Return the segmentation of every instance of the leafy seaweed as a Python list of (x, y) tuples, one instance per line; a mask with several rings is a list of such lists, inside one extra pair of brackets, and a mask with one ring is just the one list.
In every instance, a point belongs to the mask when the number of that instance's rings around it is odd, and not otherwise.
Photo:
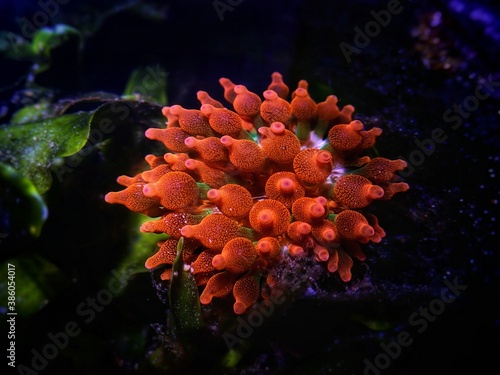
[(0, 162), (0, 224), (6, 235), (10, 233), (22, 234), (24, 232), (28, 233), (32, 236), (37, 237), (41, 234), (42, 227), (48, 215), (47, 207), (44, 201), (31, 181), (27, 178), (21, 175), (13, 168)]
[(178, 333), (182, 334), (202, 327), (202, 323), (201, 310), (197, 285), (193, 275), (189, 270), (185, 268), (182, 255), (184, 239), (180, 238), (177, 248), (177, 256), (172, 266), (172, 277), (169, 288), (169, 294), (170, 304), (174, 320)]
[(55, 158), (69, 156), (76, 153), (85, 145), (90, 131), (89, 122), (91, 114), (87, 112), (79, 112), (45, 120), (20, 125), (14, 124), (0, 128), (0, 161), (10, 165), (21, 174), (32, 181), (40, 194), (46, 192), (50, 187), (52, 180), (49, 170), (51, 163)]

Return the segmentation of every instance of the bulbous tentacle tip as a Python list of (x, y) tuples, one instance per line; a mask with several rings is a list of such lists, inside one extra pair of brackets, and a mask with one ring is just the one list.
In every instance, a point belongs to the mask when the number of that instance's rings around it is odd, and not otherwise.
[(246, 86), (245, 85), (237, 84), (239, 85), (235, 85), (233, 89), (236, 94), (240, 94), (244, 93), (249, 92)]
[(271, 264), (281, 259), (282, 254), (280, 242), (274, 237), (264, 237), (259, 240), (255, 246), (255, 249), (260, 257)]
[(146, 222), (142, 224), (140, 228), (140, 231), (144, 233), (149, 233), (154, 231), (154, 226), (153, 222)]
[(169, 172), (171, 171), (170, 166), (164, 164), (154, 168), (154, 169), (147, 171), (142, 172), (140, 176), (141, 176), (142, 180), (148, 183), (150, 183), (157, 182), (164, 174)]
[(286, 127), (285, 126), (282, 122), (273, 122), (270, 126), (270, 128), (271, 132), (275, 135), (281, 135), (285, 134)]
[(233, 310), (235, 314), (240, 315), (244, 313), (247, 309), (247, 307), (240, 301), (236, 301), (233, 306)]
[(168, 127), (171, 127), (178, 126), (178, 118), (176, 115), (172, 114), (170, 110), (171, 108), (168, 106), (164, 106), (162, 109), (162, 114), (167, 120), (166, 124), (168, 129)]
[(365, 217), (360, 213), (356, 211), (352, 210), (344, 210), (337, 215), (335, 219), (335, 224), (339, 234), (342, 238), (356, 240), (362, 243), (367, 243), (375, 233), (375, 229), (370, 225)]
[(330, 255), (327, 249), (320, 245), (316, 245), (313, 250), (315, 256), (318, 260), (319, 261), (325, 262), (326, 261), (329, 259)]
[(328, 242), (332, 242), (337, 238), (337, 234), (336, 233), (333, 229), (329, 228), (327, 228), (322, 231), (321, 235), (324, 241)]
[(170, 107), (170, 113), (173, 115), (177, 116), (181, 114), (182, 114), (183, 111), (185, 111), (185, 107), (184, 109), (181, 105), (174, 105)]
[(196, 170), (197, 168), (197, 164), (200, 162), (194, 159), (187, 159), (184, 163), (185, 167), (190, 170)]
[(263, 136), (263, 139), (267, 138), (265, 137), (269, 137), (273, 134), (272, 133), (269, 127), (264, 126), (257, 129), (257, 132)]
[(230, 79), (223, 77), (222, 76), (219, 80), (220, 85), (223, 87), (224, 91), (224, 97), (229, 103), (233, 103), (236, 96), (236, 94), (234, 90), (235, 85)]
[(207, 104), (202, 106), (200, 110), (201, 113), (208, 118), (209, 126), (210, 124), (211, 129), (221, 135), (229, 135), (234, 137), (239, 138), (244, 127), (243, 123), (243, 119), (236, 113), (232, 111), (225, 108), (217, 108), (211, 105)]
[(228, 217), (236, 219), (240, 219), (247, 216), (253, 204), (253, 198), (249, 191), (245, 188), (236, 184), (227, 184), (218, 189), (210, 189), (207, 193), (207, 198), (216, 205), (222, 213)]
[(172, 153), (165, 153), (164, 155), (164, 159), (167, 164), (171, 165), (175, 163), (179, 160), (179, 155)]
[(403, 170), (407, 167), (407, 163), (406, 161), (401, 159), (396, 159), (398, 160), (393, 160), (392, 163), (395, 169), (400, 171)]
[(117, 193), (115, 192), (110, 192), (106, 194), (104, 198), (106, 202), (111, 204), (118, 203), (119, 203), (117, 197)]
[(353, 261), (351, 257), (344, 251), (340, 249), (339, 251), (338, 270), (339, 275), (343, 282), (349, 282), (352, 278), (352, 274), (351, 270), (353, 265)]
[(334, 187), (333, 192), (336, 200), (346, 206), (352, 209), (357, 209), (366, 207), (375, 199), (381, 199), (386, 195), (384, 188), (378, 185), (374, 185), (366, 178), (360, 175), (352, 174), (348, 175), (345, 175), (338, 179)]
[(157, 265), (153, 257), (151, 257), (147, 259), (145, 263), (145, 268), (149, 270), (155, 268)]
[(293, 234), (291, 233), (303, 236), (308, 235), (311, 231), (312, 226), (308, 223), (299, 221), (294, 221), (296, 222), (291, 223), (288, 230), (289, 234)]
[(312, 229), (311, 225), (305, 222), (299, 221), (294, 221), (288, 226), (287, 231), (287, 235), (290, 240), (295, 243), (300, 243), (301, 244), (308, 240), (309, 236), (311, 233)]
[[(309, 125), (305, 126), (317, 116), (317, 105), (315, 101), (310, 97), (308, 92), (306, 88), (298, 87), (294, 92), (294, 97), (290, 103), (292, 112), (295, 117), (299, 122), (297, 132), (300, 132), (301, 127), (301, 123), (304, 131), (308, 131), (310, 129)], [(303, 133), (303, 136), (299, 136), (299, 138), (303, 138), (307, 135)]]
[(212, 260), (214, 256), (215, 255), (207, 251), (202, 251), (199, 255), (191, 264), (192, 273), (195, 275), (200, 274), (205, 274), (214, 271), (214, 269), (212, 265)]
[(317, 112), (319, 120), (327, 123), (335, 119), (340, 115), (340, 111), (337, 105), (339, 99), (334, 95), (328, 95), (324, 102), (318, 103), (317, 108)]
[(311, 148), (300, 151), (293, 160), (293, 169), (297, 176), (304, 184), (315, 185), (323, 183), (331, 174), (333, 167), (332, 156), (328, 151)]
[(380, 243), (382, 241), (382, 237), (377, 233), (375, 233), (369, 238), (369, 242), (370, 241), (374, 243)]
[(348, 125), (348, 127), (355, 131), (359, 131), (363, 129), (364, 125), (363, 124), (360, 120), (352, 120)]
[(249, 220), (253, 229), (262, 234), (269, 236), (279, 236), (285, 232), (290, 222), (291, 216), (289, 211), (283, 203), (272, 199), (264, 199), (254, 204), (249, 213)]
[(352, 277), (352, 273), (350, 269), (339, 269), (339, 275), (343, 282), (347, 282), (351, 281)]
[(145, 263), (145, 267), (148, 269), (153, 269), (166, 264), (172, 264), (174, 261), (177, 254), (177, 247), (178, 241), (174, 239), (170, 239), (158, 242), (159, 250), (153, 255), (148, 258)]
[(246, 139), (235, 139), (229, 136), (223, 136), (220, 140), (223, 146), (227, 147), (229, 152), (229, 159), (235, 168), (245, 172), (262, 172), (268, 161), (259, 144), (253, 141)]
[(278, 99), (279, 97), (277, 92), (273, 90), (267, 90), (263, 92), (263, 97), (267, 100), (273, 101)]
[(162, 114), (167, 120), (166, 122), (167, 128), (174, 127), (179, 126), (178, 117), (171, 112), (171, 107), (167, 106), (164, 106), (162, 109)]
[(320, 150), (315, 156), (317, 162), (321, 164), (330, 164), (332, 161), (332, 154), (329, 152), (325, 150)]
[(211, 276), (206, 285), (205, 288), (200, 296), (200, 302), (203, 304), (209, 304), (214, 297), (219, 298), (225, 297), (229, 295), (233, 289), (234, 283), (236, 276), (226, 271), (215, 274), (216, 275)]
[(294, 93), (295, 93), (295, 96), (302, 97), (307, 97), (309, 95), (307, 89), (307, 88), (300, 87), (296, 89)]
[(156, 184), (157, 183), (150, 183), (143, 186), (143, 194), (147, 197), (155, 197), (157, 193)]
[(189, 136), (184, 140), (184, 144), (190, 149), (195, 148), (198, 143), (198, 141), (195, 137), (191, 136)]
[(293, 163), (293, 161), (300, 151), (301, 145), (299, 140), (294, 133), (286, 129), (284, 124), (281, 122), (274, 122), (268, 127), (264, 126), (258, 129), (260, 134), (262, 134), (261, 144), (262, 150), (267, 157), (272, 161), (281, 165)]
[(202, 112), (202, 114), (208, 117), (214, 113), (216, 107), (210, 104), (204, 104), (200, 107), (200, 111)]
[(221, 136), (220, 140), (222, 144), (226, 147), (230, 147), (235, 143), (235, 139), (228, 135), (226, 135), (222, 137)]
[(266, 181), (265, 191), (268, 197), (268, 198), (276, 200), (284, 204), (287, 208), (291, 208), (294, 202), (305, 195), (305, 190), (299, 182), (294, 173), (285, 171), (283, 172), (276, 172)]
[(205, 91), (199, 90), (196, 95), (198, 100), (199, 100), (202, 105), (210, 105), (217, 108), (223, 108), (223, 104), (218, 101), (214, 99)]
[(271, 226), (274, 222), (274, 216), (272, 211), (264, 209), (258, 213), (257, 218), (258, 222), (263, 226)]
[(120, 176), (116, 179), (117, 183), (123, 186), (127, 187), (135, 183), (140, 181), (141, 177), (140, 175), (134, 177), (130, 177), (125, 175), (121, 175), (123, 176)]
[(221, 201), (222, 194), (220, 193), (218, 189), (210, 189), (207, 193), (207, 198), (211, 201), (215, 203), (217, 203)]
[(367, 190), (367, 194), (370, 198), (375, 199), (379, 199), (383, 197), (385, 192), (383, 188), (377, 185), (370, 185)]
[(195, 235), (195, 231), (194, 226), (190, 225), (186, 225), (182, 227), (180, 231), (182, 236), (189, 238), (193, 238)]
[(218, 254), (214, 256), (212, 260), (212, 265), (215, 269), (220, 270), (221, 270), (225, 269), (226, 265), (226, 263), (223, 255), (219, 254)]
[(300, 80), (298, 83), (298, 90), (299, 88), (301, 89), (305, 89), (307, 91), (309, 85), (307, 81), (308, 80)]
[(315, 239), (319, 245), (324, 246), (329, 246), (334, 243), (338, 243), (340, 241), (338, 237), (337, 229), (333, 222), (325, 219), (321, 219), (323, 220), (317, 222), (312, 228), (312, 234)]
[(150, 128), (145, 131), (145, 136), (149, 139), (155, 140), (157, 135), (158, 135), (158, 131), (161, 129), (154, 128)]
[(363, 176), (369, 179), (374, 183), (383, 182), (387, 182), (391, 181), (395, 179), (395, 172), (399, 170), (404, 170), (407, 166), (407, 162), (401, 159), (393, 160), (381, 157), (376, 157), (370, 160), (357, 171), (355, 173)]
[(274, 90), (268, 90), (263, 93), (265, 99), (262, 103), (260, 107), (260, 114), (263, 120), (270, 124), (274, 122), (282, 122), (288, 124), (292, 114), (291, 104), (286, 100), (280, 97)]
[(340, 111), (338, 119), (339, 123), (344, 124), (348, 124), (351, 120), (352, 122), (352, 116), (355, 111), (355, 107), (351, 105), (346, 105)]
[(372, 226), (371, 226), (367, 224), (361, 224), (360, 226), (359, 224), (358, 231), (359, 235), (363, 237), (368, 238), (372, 237), (375, 233), (375, 231)]
[(170, 108), (171, 107), (165, 106), (164, 106), (161, 111), (162, 111), (162, 115), (167, 118), (167, 117), (171, 115)]
[(236, 301), (234, 305), (233, 304), (233, 309), (236, 314), (242, 314), (249, 308), (258, 300), (260, 293), (260, 289), (258, 280), (256, 276), (250, 273), (244, 276), (235, 282), (233, 289), (233, 295)]
[(263, 254), (268, 254), (271, 250), (272, 249), (271, 245), (267, 242), (259, 241), (256, 246), (256, 250), (262, 255)]
[(303, 197), (298, 199), (293, 203), (292, 208), (292, 213), (295, 219), (295, 220), (302, 221), (307, 223), (311, 223), (316, 221), (324, 216), (326, 212), (325, 206), (313, 198), (307, 197)]
[(406, 183), (402, 182), (400, 183), (395, 183), (392, 185), (396, 185), (398, 186), (397, 189), (398, 192), (404, 192), (409, 190), (410, 189), (410, 185)]
[(387, 200), (391, 199), (394, 195), (400, 192), (405, 192), (410, 189), (410, 186), (406, 183), (402, 182), (386, 183), (381, 182), (380, 184), (383, 188), (385, 193), (384, 194), (383, 200)]
[(290, 178), (284, 177), (285, 178), (281, 178), (278, 183), (279, 190), (284, 193), (290, 193), (294, 191), (295, 190), (296, 182)]
[(252, 119), (260, 113), (260, 108), (262, 101), (260, 97), (256, 94), (250, 91), (243, 85), (235, 85), (234, 90), (236, 96), (233, 102), (233, 106), (235, 110), (238, 114), (244, 118), (248, 119)]
[(212, 296), (208, 293), (203, 292), (200, 296), (200, 303), (206, 305), (211, 303), (212, 301)]
[(334, 249), (331, 253), (328, 260), (327, 261), (327, 270), (331, 273), (335, 273), (338, 269), (338, 265), (339, 259), (338, 250)]
[(246, 238), (238, 237), (230, 240), (223, 248), (220, 254), (216, 255), (212, 261), (213, 267), (217, 269), (224, 269), (233, 274), (241, 274), (248, 271), (252, 267), (258, 256), (258, 254), (252, 241)]
[(285, 99), (288, 97), (289, 91), (289, 87), (285, 84), (283, 80), (283, 76), (278, 72), (273, 72), (271, 76), (271, 82), (268, 87), (268, 90), (272, 90), (276, 92), (281, 99)]
[(291, 256), (295, 257), (304, 256), (306, 255), (306, 252), (303, 247), (300, 246), (295, 244), (289, 244), (288, 247), (288, 252)]
[(172, 271), (171, 269), (167, 269), (161, 273), (160, 278), (163, 281), (171, 280), (172, 275)]
[(324, 207), (326, 207), (328, 203), (328, 199), (323, 196), (319, 196), (313, 199)]
[(165, 162), (162, 156), (158, 156), (151, 154), (149, 154), (144, 157), (144, 160), (147, 162), (151, 169), (155, 168), (155, 167), (160, 165), (165, 164)]
[(325, 210), (324, 206), (319, 203), (313, 203), (309, 208), (309, 212), (312, 217), (317, 218), (323, 217), (324, 213), (325, 215)]

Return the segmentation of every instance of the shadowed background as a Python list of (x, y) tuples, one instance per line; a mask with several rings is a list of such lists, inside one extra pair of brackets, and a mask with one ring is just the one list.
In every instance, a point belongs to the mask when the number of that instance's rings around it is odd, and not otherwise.
[[(94, 150), (44, 194), (49, 214), (38, 239), (15, 230), (12, 197), (2, 190), (0, 232), (7, 235), (0, 244), (2, 260), (17, 264), (17, 289), (23, 288), (22, 280), (33, 280), (44, 297), (42, 302), (17, 320), (16, 361), (30, 366), (33, 348), (39, 350), (49, 342), (48, 333), (62, 332), (68, 322), (76, 322), (81, 330), (41, 373), (91, 374), (97, 371), (118, 374), (185, 372), (243, 374), (363, 374), (366, 359), (372, 361), (381, 351), (380, 342), (392, 342), (400, 331), (410, 331), (414, 340), (381, 374), (462, 374), (481, 371), (494, 364), (499, 337), (498, 257), (495, 253), (498, 199), (500, 80), (500, 9), (491, 1), (401, 1), (402, 10), (362, 48), (356, 45), (356, 26), (363, 30), (373, 19), (371, 12), (388, 8), (385, 1), (352, 1), (340, 4), (328, 1), (242, 1), (225, 11), (216, 9), (213, 1), (70, 1), (49, 17), (46, 25), (67, 24), (81, 32), (83, 42), (78, 51), (63, 50), (54, 55), (49, 69), (32, 77), (33, 63), (4, 56), (0, 61), (0, 127), (9, 124), (15, 111), (48, 97), (55, 101), (92, 92), (122, 93), (132, 72), (138, 67), (161, 66), (167, 73), (167, 103), (197, 109), (196, 91), (203, 89), (222, 102), (222, 89), (217, 81), (223, 75), (261, 95), (269, 83), (271, 73), (279, 70), (292, 90), (300, 79), (307, 79), (311, 96), (318, 102), (333, 92), (342, 103), (356, 106), (355, 118), (384, 130), (376, 148), (385, 158), (405, 158), (413, 167), (405, 176), (412, 189), (384, 204), (372, 206), (388, 236), (380, 244), (368, 246), (366, 265), (358, 267), (354, 280), (346, 286), (334, 280), (321, 279), (309, 295), (297, 297), (293, 304), (263, 324), (252, 337), (253, 344), (236, 366), (222, 369), (218, 366), (225, 347), (198, 342), (197, 362), (185, 369), (160, 370), (150, 356), (160, 344), (167, 313), (164, 292), (156, 289), (149, 272), (138, 273), (128, 279), (125, 290), (113, 295), (109, 305), (92, 307), (88, 300), (107, 287), (113, 270), (118, 269), (138, 229), (124, 208), (107, 205), (102, 198), (108, 191), (117, 190), (116, 177), (130, 172), (156, 146), (143, 138), (141, 124), (131, 132), (121, 128), (111, 134), (112, 147)], [(456, 279), (468, 288), (419, 334), (408, 321), (409, 316), (442, 295), (443, 279)], [(22, 36), (25, 24), (42, 8), (38, 2), (1, 2), (2, 29)], [(454, 107), (473, 95), (482, 78), (492, 81), (491, 96), (463, 115)], [(443, 129), (447, 141), (424, 150), (416, 144), (430, 138), (437, 127)], [(344, 42), (357, 48), (347, 61), (339, 45)], [(442, 117), (447, 110), (459, 118), (451, 122)], [(414, 150), (428, 153), (419, 160)]]

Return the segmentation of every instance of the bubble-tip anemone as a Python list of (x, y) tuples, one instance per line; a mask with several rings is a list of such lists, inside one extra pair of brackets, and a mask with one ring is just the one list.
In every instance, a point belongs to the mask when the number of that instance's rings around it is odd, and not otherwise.
[(158, 218), (141, 225), (141, 232), (168, 233), (169, 240), (159, 242), (159, 251), (146, 260), (145, 266), (149, 269), (164, 267), (161, 280), (169, 280), (178, 240), (186, 237), (184, 259), (190, 267), (200, 288), (200, 303), (209, 304), (215, 298), (234, 297), (234, 313), (242, 314), (275, 285), (269, 272), (286, 257), (309, 256), (324, 264), (328, 273), (337, 274), (345, 283), (352, 279), (353, 258), (363, 262), (366, 258), (359, 244), (379, 243), (385, 235), (375, 215), (362, 211), (374, 201), (386, 201), (396, 193), (409, 190), (408, 184), (401, 182), (396, 173), (406, 167), (404, 160), (392, 160), (381, 157), (370, 158), (367, 154), (383, 131), (379, 128), (366, 129), (362, 122), (352, 118), (354, 107), (348, 104), (339, 110), (337, 96), (331, 95), (318, 104), (309, 95), (307, 82), (302, 80), (291, 94), (280, 73), (274, 71), (271, 82), (261, 96), (226, 78), (219, 79), (224, 97), (234, 108), (229, 110), (203, 90), (196, 93), (201, 109), (187, 109), (177, 105), (163, 108), (162, 112), (167, 120), (165, 129), (150, 128), (144, 134), (150, 139), (162, 142), (167, 149), (164, 156), (146, 155), (150, 170), (133, 177), (121, 176), (116, 180), (126, 188), (118, 192), (110, 192), (105, 197), (106, 202), (122, 204), (133, 211)]

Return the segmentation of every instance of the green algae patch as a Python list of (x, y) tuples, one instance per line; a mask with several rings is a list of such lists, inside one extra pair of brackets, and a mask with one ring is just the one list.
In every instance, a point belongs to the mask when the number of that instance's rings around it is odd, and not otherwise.
[(89, 135), (91, 114), (87, 112), (78, 112), (36, 122), (21, 124), (13, 124), (0, 128), (0, 162), (8, 164), (32, 182), (40, 194), (45, 193), (51, 186), (52, 178), (49, 170), (52, 162), (55, 158), (73, 155), (83, 148)]
[(47, 206), (32, 182), (27, 178), (18, 173), (15, 169), (0, 162), (0, 222), (6, 237), (11, 233), (28, 233), (34, 237), (38, 237), (42, 230), (43, 225), (48, 215)]

